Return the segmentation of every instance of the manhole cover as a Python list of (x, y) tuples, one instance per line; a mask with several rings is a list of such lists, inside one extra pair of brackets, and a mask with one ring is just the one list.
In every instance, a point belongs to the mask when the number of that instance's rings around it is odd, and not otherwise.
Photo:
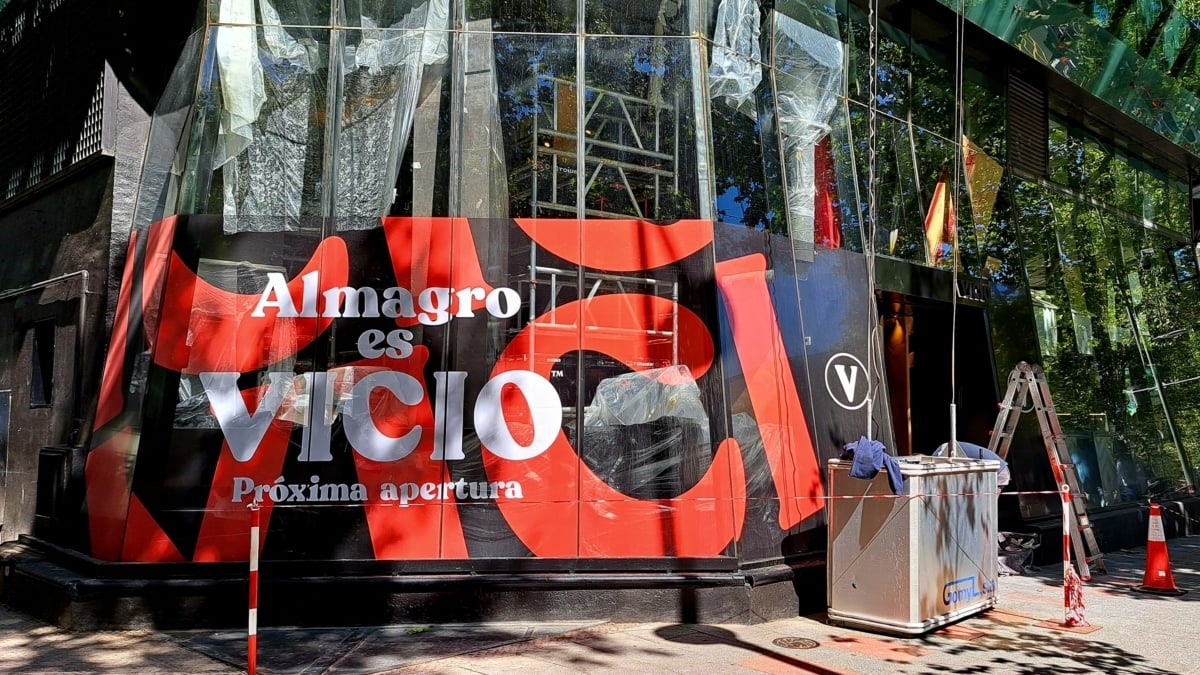
[(779, 647), (791, 649), (810, 649), (819, 646), (818, 642), (811, 639), (796, 637), (781, 637), (773, 640), (773, 644)]

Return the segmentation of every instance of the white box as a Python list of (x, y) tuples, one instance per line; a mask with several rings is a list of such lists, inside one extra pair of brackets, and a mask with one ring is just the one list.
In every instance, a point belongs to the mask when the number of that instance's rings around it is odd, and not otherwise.
[(997, 559), (997, 472), (1000, 464), (996, 461), (924, 456), (897, 457), (905, 484), (905, 496), (895, 497), (890, 488), (886, 469), (870, 480), (850, 477), (851, 460), (828, 461), (830, 496), (827, 559), (827, 591), (829, 623), (900, 635), (916, 635), (993, 607), (996, 601)]

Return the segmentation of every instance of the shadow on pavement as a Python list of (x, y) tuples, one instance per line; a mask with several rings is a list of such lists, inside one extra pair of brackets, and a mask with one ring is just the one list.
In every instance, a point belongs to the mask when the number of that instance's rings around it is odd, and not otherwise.
[[(1035, 632), (1022, 630), (1009, 635), (989, 635), (969, 641), (949, 645), (942, 643), (935, 647), (935, 654), (954, 655), (976, 652), (976, 658), (983, 656), (986, 661), (958, 669), (935, 663), (923, 665), (917, 673), (932, 675), (938, 673), (1008, 673), (1014, 675), (1031, 675), (1049, 673), (1119, 673), (1123, 675), (1173, 675), (1173, 671), (1166, 670), (1150, 665), (1145, 657), (1125, 651), (1110, 644), (1052, 632)], [(994, 652), (994, 656), (984, 657), (983, 652)]]
[(675, 624), (657, 628), (653, 633), (662, 639), (677, 644), (707, 644), (722, 643), (741, 648), (769, 659), (785, 666), (799, 669), (803, 672), (815, 675), (841, 675), (842, 671), (828, 669), (812, 662), (792, 657), (762, 646), (744, 641), (725, 628), (709, 625), (700, 625)]

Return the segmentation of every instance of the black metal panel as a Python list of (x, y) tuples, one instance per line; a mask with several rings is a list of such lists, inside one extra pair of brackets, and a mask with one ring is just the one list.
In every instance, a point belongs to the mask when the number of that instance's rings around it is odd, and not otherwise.
[(105, 71), (103, 53), (105, 3), (58, 0), (26, 0), (10, 3), (0, 14), (0, 138), (0, 201), (7, 200), (78, 163), (101, 152)]
[(1048, 172), (1048, 108), (1045, 87), (1040, 78), (1010, 68), (1008, 79), (1008, 138), (1009, 164), (1015, 172), (1034, 179), (1045, 177)]
[(82, 505), (83, 494), (84, 453), (82, 448), (70, 446), (50, 446), (39, 449), (36, 482), (35, 529), (38, 535), (53, 540), (64, 540), (77, 526), (77, 515)]

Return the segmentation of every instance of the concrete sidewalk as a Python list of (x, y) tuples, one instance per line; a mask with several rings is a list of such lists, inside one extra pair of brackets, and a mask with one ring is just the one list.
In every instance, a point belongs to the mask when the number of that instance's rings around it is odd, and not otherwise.
[[(1144, 549), (1107, 553), (1108, 573), (1085, 585), (1087, 629), (1062, 630), (1063, 608), (1060, 565), (1029, 575), (1000, 578), (997, 608), (918, 638), (897, 638), (828, 625), (823, 613), (754, 625), (621, 624), (586, 622), (408, 625), (367, 628), (261, 628), (257, 669), (266, 675), (332, 673), (359, 675), (389, 673), (522, 673), (925, 673), (1091, 673), (1200, 674), (1200, 536), (1169, 541), (1171, 566), (1177, 586), (1191, 592), (1177, 597), (1142, 594), (1132, 589), (1143, 580)], [(117, 632), (73, 633), (52, 628), (0, 607), (0, 673), (244, 673), (246, 634), (236, 631)]]

